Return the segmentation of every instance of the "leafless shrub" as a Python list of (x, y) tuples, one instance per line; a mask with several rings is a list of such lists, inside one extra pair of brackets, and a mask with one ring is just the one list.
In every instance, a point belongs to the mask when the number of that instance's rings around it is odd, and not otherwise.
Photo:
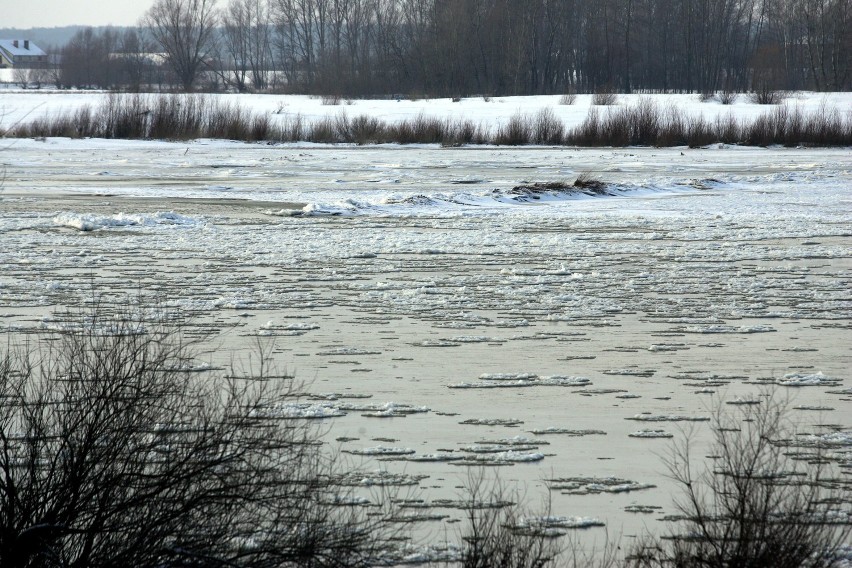
[(321, 104), (324, 106), (339, 106), (343, 100), (340, 95), (323, 95), (321, 98)]
[(623, 110), (608, 111), (601, 125), (601, 134), (605, 145), (621, 147), (629, 145), (631, 141), (631, 117), (630, 112)]
[(712, 101), (715, 97), (715, 93), (712, 91), (702, 91), (698, 96), (699, 102), (706, 103)]
[(751, 145), (783, 144), (789, 146), (802, 145), (825, 146), (840, 146), (852, 144), (852, 120), (844, 120), (843, 116), (835, 109), (829, 110), (823, 107), (811, 113), (806, 113), (799, 107), (792, 107), (781, 105), (761, 115), (749, 124), (744, 126), (742, 136), (744, 143)]
[(718, 93), (717, 97), (719, 101), (722, 105), (733, 105), (736, 101), (739, 95), (735, 92), (730, 90), (723, 90)]
[(790, 568), (805, 566), (816, 568), (835, 566), (835, 555), (850, 534), (850, 524), (836, 521), (836, 503), (848, 502), (848, 485), (833, 482), (824, 460), (817, 458), (809, 464), (789, 458), (787, 447), (797, 437), (788, 419), (788, 406), (770, 391), (758, 405), (741, 405), (732, 411), (718, 403), (712, 420), (713, 444), (710, 452), (715, 462), (704, 470), (698, 469), (692, 437), (689, 433), (675, 444), (666, 462), (669, 473), (682, 492), (675, 503), (681, 519), (672, 534), (665, 538), (645, 543), (631, 555), (634, 566), (730, 567), (735, 566)]
[(251, 116), (248, 132), (249, 133), (248, 140), (251, 141), (260, 141), (271, 139), (272, 125), (268, 115), (259, 114)]
[(748, 94), (748, 99), (752, 104), (769, 105), (777, 105), (782, 103), (785, 97), (785, 93), (771, 88), (765, 83), (757, 87), (755, 90)]
[(21, 137), (89, 137), (185, 140), (203, 137), (250, 141), (308, 141), (324, 143), (430, 143), (447, 145), (470, 144), (522, 145), (527, 144), (573, 144), (581, 146), (678, 145), (703, 146), (716, 142), (750, 145), (768, 145), (772, 144), (837, 146), (852, 145), (852, 116), (826, 107), (807, 113), (797, 107), (778, 106), (749, 122), (739, 123), (730, 116), (709, 121), (701, 116), (690, 117), (674, 106), (663, 109), (648, 97), (641, 98), (635, 105), (613, 108), (603, 112), (594, 106), (580, 125), (567, 131), (552, 109), (547, 107), (533, 116), (518, 112), (494, 132), (467, 119), (455, 121), (422, 115), (390, 124), (377, 117), (362, 115), (352, 119), (342, 113), (336, 117), (324, 117), (309, 125), (299, 116), (273, 120), (269, 114), (258, 115), (241, 107), (199, 95), (108, 95), (95, 109), (85, 105), (70, 113), (42, 117), (10, 127), (2, 135)]
[(198, 138), (204, 136), (204, 124), (210, 110), (210, 98), (196, 95), (162, 95), (155, 97), (149, 108), (140, 109), (140, 111), (149, 113), (149, 128), (147, 137), (155, 139), (186, 140)]
[(99, 125), (98, 135), (106, 138), (125, 139), (132, 139), (145, 138), (147, 134), (147, 121), (148, 115), (145, 111), (147, 105), (142, 96), (138, 95), (125, 96), (116, 94), (109, 94), (98, 110), (96, 121)]
[(306, 131), (306, 137), (307, 141), (319, 143), (336, 143), (342, 141), (338, 135), (338, 121), (331, 117), (326, 116), (310, 124)]
[(270, 130), (269, 139), (279, 142), (295, 142), (307, 139), (304, 117), (300, 114), (286, 116), (279, 124), (270, 125)]
[(534, 115), (531, 136), (532, 143), (539, 144), (557, 145), (562, 143), (564, 137), (565, 127), (561, 120), (555, 114), (551, 107), (542, 108), (535, 116)]
[(368, 115), (360, 115), (348, 120), (346, 113), (342, 113), (338, 116), (337, 123), (337, 128), (341, 138), (346, 142), (355, 143), (359, 145), (382, 142), (387, 138), (386, 128), (383, 122), (376, 118)]
[(630, 108), (628, 115), (630, 123), (630, 145), (654, 145), (659, 137), (660, 126), (662, 119), (662, 115), (659, 107), (651, 98), (642, 96), (639, 100), (636, 105)]
[(518, 111), (510, 117), (506, 124), (499, 127), (495, 136), (494, 143), (498, 145), (525, 145), (531, 142), (534, 129), (534, 120), (529, 116)]
[(583, 122), (578, 126), (571, 130), (568, 136), (568, 141), (579, 146), (593, 146), (602, 144), (602, 121), (599, 110), (592, 106)]
[(658, 137), (654, 144), (655, 146), (662, 147), (679, 146), (687, 144), (687, 120), (682, 110), (678, 106), (670, 105), (665, 111), (660, 119), (660, 123), (658, 133)]
[(250, 141), (250, 124), (251, 118), (245, 116), (241, 107), (229, 105), (219, 105), (208, 110), (209, 114), (206, 121), (206, 127), (202, 128), (205, 136), (218, 139), (241, 140)]
[(442, 145), (447, 146), (458, 146), (466, 144), (481, 144), (486, 143), (486, 137), (480, 126), (471, 120), (463, 119), (454, 122), (448, 121), (446, 124), (446, 135), (442, 141)]
[(734, 144), (742, 139), (741, 128), (740, 124), (732, 114), (729, 113), (724, 116), (720, 115), (716, 117), (715, 130), (716, 136), (720, 142), (727, 144)]
[(593, 107), (582, 124), (568, 132), (564, 142), (584, 146), (611, 146), (644, 145), (665, 146), (688, 145), (692, 147), (705, 146), (716, 142), (764, 146), (773, 144), (796, 145), (827, 145), (840, 146), (852, 144), (852, 120), (846, 119), (837, 111), (823, 108), (808, 114), (798, 108), (780, 106), (759, 116), (751, 122), (740, 123), (730, 114), (709, 121), (701, 115), (687, 116), (679, 108), (671, 107), (663, 111), (651, 101), (640, 99), (639, 103), (602, 114)]
[(387, 545), (384, 516), (332, 504), (346, 490), (338, 485), (335, 461), (323, 449), (319, 430), (308, 421), (292, 418), (287, 409), (299, 390), (292, 378), (275, 371), (267, 351), (260, 351), (260, 364), (242, 371), (232, 369), (226, 378), (199, 367), (186, 340), (164, 317), (144, 317), (145, 310), (114, 314), (97, 307), (85, 316), (56, 321), (60, 329), (42, 349), (10, 346), (0, 359), (0, 566), (364, 566), (372, 564)]
[(642, 98), (636, 106), (610, 110), (602, 115), (595, 107), (591, 108), (584, 122), (570, 132), (566, 138), (567, 142), (585, 146), (622, 146), (646, 144), (653, 145), (658, 140), (661, 127), (661, 111), (650, 99)]
[(7, 134), (17, 137), (62, 137), (77, 138), (94, 136), (94, 122), (92, 108), (88, 105), (84, 105), (70, 113), (64, 113), (50, 117), (40, 117), (28, 122), (18, 124), (10, 128)]
[(572, 92), (571, 92), (560, 95), (559, 102), (560, 105), (574, 105), (577, 99), (577, 94)]
[(711, 123), (706, 120), (703, 115), (699, 115), (689, 117), (686, 122), (686, 131), (685, 136), (688, 147), (695, 148), (705, 146), (717, 141), (718, 139)]
[(596, 93), (592, 96), (591, 104), (595, 106), (609, 106), (618, 104), (618, 96), (616, 93), (609, 90), (603, 90)]
[(852, 114), (848, 113), (845, 120), (837, 109), (828, 109), (823, 106), (806, 117), (804, 127), (805, 135), (802, 143), (818, 146), (825, 146), (840, 145), (847, 146), (852, 145)]
[(388, 136), (390, 140), (401, 144), (424, 143), (442, 143), (446, 137), (447, 126), (445, 122), (438, 118), (425, 115), (421, 113), (413, 119), (407, 119), (391, 125), (386, 128), (389, 130)]

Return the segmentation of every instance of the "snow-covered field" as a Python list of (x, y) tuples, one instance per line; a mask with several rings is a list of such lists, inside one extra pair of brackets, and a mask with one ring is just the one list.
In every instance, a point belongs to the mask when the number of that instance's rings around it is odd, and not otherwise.
[[(468, 466), (486, 464), (506, 481), (525, 484), (533, 506), (550, 486), (554, 513), (588, 527), (585, 538), (602, 542), (605, 530), (625, 538), (666, 527), (660, 519), (675, 512), (660, 456), (684, 428), (696, 427), (699, 445), (708, 439), (707, 419), (715, 403), (753, 401), (769, 383), (791, 396), (791, 415), (808, 435), (831, 438), (837, 459), (848, 468), (852, 437), (849, 420), (852, 329), (852, 155), (849, 150), (713, 147), (703, 149), (441, 148), (434, 146), (329, 147), (313, 145), (254, 145), (208, 140), (190, 142), (5, 139), (0, 156), (7, 172), (0, 198), (0, 325), (21, 332), (54, 326), (53, 312), (85, 303), (93, 286), (111, 302), (142, 289), (166, 304), (193, 313), (200, 328), (216, 332), (203, 359), (215, 367), (226, 364), (260, 340), (274, 342), (277, 361), (308, 383), (315, 399), (280, 412), (327, 421), (330, 441), (367, 470), (357, 484), (413, 483), (426, 501), (456, 497)], [(493, 121), (550, 103), (565, 118), (586, 116), (588, 101), (564, 108), (551, 97), (481, 101), (357, 101), (350, 107), (327, 107), (307, 97), (241, 98), (259, 111), (314, 114), (375, 112), (387, 118), (452, 113)], [(92, 95), (3, 93), (4, 123), (93, 101)], [(512, 189), (523, 184), (572, 180), (586, 171), (607, 184), (605, 196)], [(452, 535), (461, 511), (436, 507), (422, 522), (424, 535)], [(726, 106), (670, 96), (700, 112), (727, 112)], [(832, 104), (849, 106), (849, 95), (829, 95)], [(738, 102), (733, 112), (761, 112)], [(807, 96), (800, 103), (819, 105), (821, 96)]]

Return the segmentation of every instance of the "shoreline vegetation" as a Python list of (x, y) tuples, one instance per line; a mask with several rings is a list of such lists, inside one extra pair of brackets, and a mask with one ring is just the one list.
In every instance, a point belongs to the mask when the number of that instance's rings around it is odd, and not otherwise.
[(782, 104), (774, 106), (753, 119), (741, 119), (728, 114), (709, 119), (700, 114), (694, 116), (674, 105), (664, 106), (649, 98), (640, 98), (634, 105), (593, 107), (578, 126), (568, 127), (549, 106), (534, 112), (516, 112), (503, 124), (491, 126), (471, 119), (449, 119), (424, 115), (392, 121), (365, 114), (349, 115), (344, 107), (337, 115), (310, 120), (300, 114), (259, 113), (231, 103), (218, 101), (206, 95), (131, 95), (109, 94), (97, 106), (86, 105), (72, 111), (21, 122), (7, 129), (1, 136), (15, 138), (67, 137), (77, 138), (190, 140), (204, 138), (273, 143), (309, 142), (331, 144), (439, 144), (445, 146), (483, 145), (513, 146), (534, 145), (596, 147), (650, 146), (657, 147), (689, 146), (700, 147), (718, 143), (748, 146), (852, 146), (852, 115), (827, 106), (808, 112), (797, 106)]

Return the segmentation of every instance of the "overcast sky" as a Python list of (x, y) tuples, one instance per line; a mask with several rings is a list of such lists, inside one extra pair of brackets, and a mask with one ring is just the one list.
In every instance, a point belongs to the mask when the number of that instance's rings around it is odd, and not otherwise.
[(123, 26), (134, 25), (153, 3), (153, 0), (0, 0), (0, 27), (30, 28), (35, 27), (52, 27), (70, 25), (89, 25), (93, 26), (110, 25)]

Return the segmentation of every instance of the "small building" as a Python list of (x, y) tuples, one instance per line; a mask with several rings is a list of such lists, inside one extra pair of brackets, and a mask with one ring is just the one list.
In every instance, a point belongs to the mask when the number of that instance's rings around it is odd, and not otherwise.
[(9, 39), (0, 39), (0, 68), (24, 68), (45, 67), (48, 63), (48, 56), (44, 51), (29, 40)]

